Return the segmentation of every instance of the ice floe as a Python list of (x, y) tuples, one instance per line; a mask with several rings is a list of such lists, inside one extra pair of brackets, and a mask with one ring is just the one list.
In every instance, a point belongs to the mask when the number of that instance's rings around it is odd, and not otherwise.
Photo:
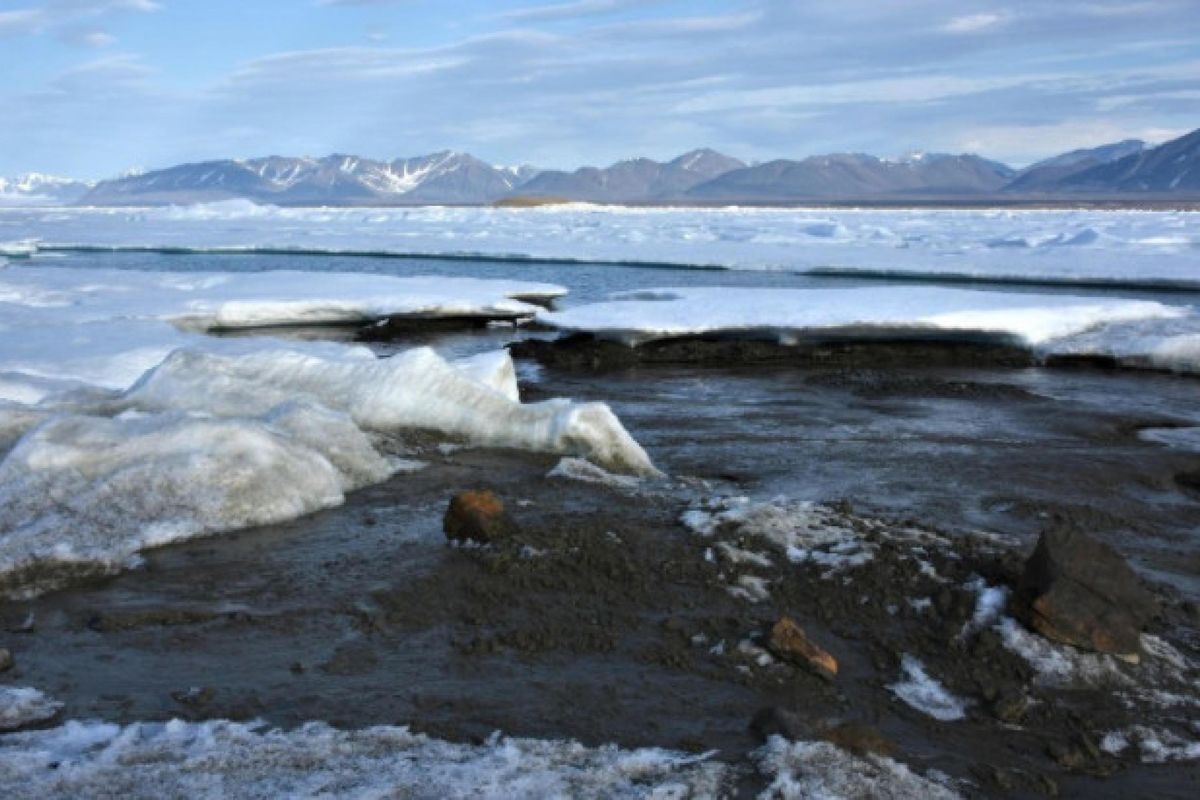
[(908, 275), (946, 279), (1200, 287), (1194, 259), (1200, 242), (1200, 222), (1193, 212), (1071, 210), (980, 210), (680, 208), (629, 208), (580, 204), (524, 209), (480, 208), (280, 208), (238, 200), (184, 207), (138, 208), (0, 209), (0, 236), (40, 240), (47, 247), (69, 244), (90, 246), (343, 252), (664, 264), (741, 269), (770, 269), (892, 277)]
[(1062, 354), (1112, 356), (1134, 364), (1184, 371), (1200, 370), (1200, 315), (1191, 308), (1152, 301), (908, 286), (891, 286), (875, 288), (767, 289), (716, 287), (667, 288), (619, 295), (610, 300), (541, 314), (539, 320), (565, 331), (583, 332), (632, 345), (660, 339), (700, 335), (762, 339), (786, 345), (831, 340), (871, 340), (895, 337), (968, 341), (993, 340), (1026, 347), (1042, 355)]

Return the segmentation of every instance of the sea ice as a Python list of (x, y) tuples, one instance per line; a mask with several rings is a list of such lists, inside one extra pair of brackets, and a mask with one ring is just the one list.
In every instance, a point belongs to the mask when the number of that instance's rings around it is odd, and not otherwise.
[[(1180, 334), (1179, 329), (1200, 331), (1200, 316), (1188, 307), (1145, 301), (907, 286), (873, 288), (801, 289), (738, 289), (726, 287), (669, 288), (616, 296), (611, 300), (541, 314), (538, 319), (565, 331), (581, 331), (633, 345), (651, 340), (693, 335), (716, 335), (757, 338), (788, 344), (831, 337), (868, 339), (893, 336), (970, 340), (990, 337), (1047, 353), (1063, 351), (1148, 359), (1158, 366), (1183, 370), (1200, 369), (1200, 335)], [(1121, 352), (1125, 324), (1137, 326), (1136, 348)], [(1091, 340), (1075, 339), (1090, 334)]]
[(607, 262), (648, 262), (690, 266), (951, 279), (1200, 287), (1195, 258), (1200, 229), (1195, 213), (1091, 210), (978, 210), (892, 209), (636, 208), (579, 204), (527, 209), (481, 208), (281, 208), (234, 200), (183, 207), (130, 208), (0, 209), (0, 230), (50, 246), (69, 244), (105, 247), (161, 247), (253, 251), (257, 249), (460, 256)]

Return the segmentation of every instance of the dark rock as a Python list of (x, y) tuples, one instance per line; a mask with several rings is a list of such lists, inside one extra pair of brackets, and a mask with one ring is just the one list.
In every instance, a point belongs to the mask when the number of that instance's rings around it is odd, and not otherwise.
[(858, 755), (875, 754), (889, 756), (895, 752), (895, 745), (885, 738), (877, 729), (865, 724), (852, 722), (837, 725), (822, 732), (822, 738), (831, 743), (843, 749)]
[(185, 691), (180, 691), (172, 692), (171, 696), (176, 702), (189, 707), (199, 707), (207, 705), (212, 702), (216, 693), (214, 689), (210, 687), (193, 687)]
[(493, 491), (482, 489), (465, 491), (452, 498), (443, 521), (443, 529), (447, 538), (453, 541), (473, 541), (481, 543), (492, 543), (512, 537), (517, 531), (516, 525), (508, 515), (500, 498)]
[(810, 734), (810, 728), (798, 713), (779, 707), (773, 706), (761, 709), (754, 717), (749, 726), (751, 731), (763, 741), (777, 734), (791, 740), (799, 740), (807, 738)]
[(0, 672), (4, 672), (12, 668), (15, 662), (10, 651), (4, 648), (0, 648)]
[(991, 706), (992, 713), (998, 720), (1010, 724), (1019, 724), (1024, 718), (1030, 706), (1029, 698), (1024, 692), (1010, 689), (1002, 691), (996, 696)]
[(1137, 576), (1121, 557), (1109, 547), (1076, 530), (1060, 528), (1044, 532), (1026, 565), (1015, 595), (1017, 612), (1029, 627), (1050, 639), (1083, 648), (1136, 660), (1139, 650), (1140, 632), (1156, 611), (1155, 599), (1141, 585)]
[(785, 616), (780, 618), (771, 629), (767, 647), (781, 659), (803, 667), (828, 680), (834, 679), (838, 671), (838, 662), (833, 656), (810, 640), (802, 628), (790, 618)]

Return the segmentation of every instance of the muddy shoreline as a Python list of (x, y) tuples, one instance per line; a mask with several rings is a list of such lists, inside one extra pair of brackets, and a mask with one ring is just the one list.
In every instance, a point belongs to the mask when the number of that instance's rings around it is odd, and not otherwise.
[[(610, 401), (671, 477), (628, 489), (546, 476), (558, 458), (515, 452), (458, 448), (421, 436), (402, 444), (427, 467), (353, 494), (345, 505), (287, 524), (238, 532), (149, 551), (141, 568), (27, 601), (0, 602), (0, 644), (11, 649), (17, 666), (0, 677), (5, 684), (36, 685), (66, 704), (60, 717), (112, 720), (259, 719), (290, 729), (315, 718), (346, 729), (401, 723), (452, 741), (482, 741), (492, 733), (707, 752), (744, 769), (739, 791), (749, 797), (763, 785), (746, 760), (766, 732), (791, 725), (791, 735), (887, 752), (916, 771), (943, 773), (963, 794), (986, 796), (1187, 796), (1200, 775), (1195, 761), (1143, 765), (1136, 750), (1103, 751), (1104, 735), (1152, 720), (1183, 736), (1188, 713), (1128, 700), (1139, 692), (1194, 693), (1195, 672), (1116, 665), (1106, 682), (1051, 685), (992, 628), (972, 629), (981, 585), (1011, 589), (1038, 532), (1050, 525), (1077, 526), (1108, 541), (1158, 578), (1174, 569), (1174, 582), (1150, 582), (1163, 610), (1147, 632), (1196, 663), (1200, 636), (1190, 576), (1200, 573), (1194, 538), (1196, 455), (1146, 443), (1140, 432), (1195, 424), (1164, 409), (1097, 409), (1074, 400), (1092, 381), (1133, 380), (1099, 373), (1063, 378), (1006, 349), (952, 348), (850, 348), (797, 367), (743, 341), (718, 350), (728, 375), (679, 363), (694, 345), (676, 344), (643, 363), (595, 364), (593, 358), (550, 361), (523, 397), (580, 395)], [(735, 525), (701, 536), (680, 519), (747, 493), (758, 498), (811, 477), (812, 470), (836, 476), (807, 484), (836, 524), (862, 538), (874, 555), (868, 563), (834, 575), (816, 563), (798, 563)], [(447, 545), (440, 522), (450, 495), (480, 485), (504, 497), (521, 530), (511, 541), (480, 549)], [(842, 664), (833, 682), (770, 655), (765, 634), (783, 613), (795, 619)], [(966, 704), (964, 720), (941, 722), (896, 699), (905, 656), (913, 657)], [(860, 474), (864, 463), (886, 462), (924, 452), (929, 479), (955, 495), (945, 509), (898, 466), (878, 479)], [(811, 443), (811, 431), (838, 430), (865, 420), (910, 426), (886, 437)], [(702, 388), (734, 405), (712, 416), (679, 406), (680, 387)], [(745, 576), (771, 587), (756, 603), (733, 590)], [(514, 353), (541, 360), (547, 346), (525, 342)], [(814, 463), (820, 453), (841, 454), (844, 464)], [(1041, 497), (1042, 476), (1063, 476)], [(962, 457), (982, 466), (974, 473), (956, 467)], [(916, 357), (894, 367), (900, 349)], [(740, 550), (766, 559), (738, 561)]]

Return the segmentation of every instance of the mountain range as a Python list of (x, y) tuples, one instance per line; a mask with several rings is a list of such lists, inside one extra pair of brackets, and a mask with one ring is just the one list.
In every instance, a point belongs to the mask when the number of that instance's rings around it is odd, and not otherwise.
[(1065, 153), (1018, 170), (973, 154), (916, 153), (896, 160), (861, 154), (834, 154), (750, 164), (707, 148), (691, 151), (665, 163), (640, 157), (602, 168), (585, 167), (572, 171), (493, 166), (468, 154), (446, 151), (420, 157), (382, 161), (345, 154), (320, 158), (272, 156), (247, 160), (222, 160), (185, 164), (92, 183), (34, 174), (0, 182), (0, 201), (110, 206), (180, 204), (239, 198), (280, 205), (380, 206), (409, 205), (473, 205), (507, 201), (542, 202), (564, 200), (605, 203), (666, 204), (780, 204), (806, 202), (915, 203), (954, 200), (1007, 202), (1024, 199), (1134, 199), (1149, 196), (1200, 199), (1200, 134), (1199, 130), (1153, 148), (1136, 139)]

